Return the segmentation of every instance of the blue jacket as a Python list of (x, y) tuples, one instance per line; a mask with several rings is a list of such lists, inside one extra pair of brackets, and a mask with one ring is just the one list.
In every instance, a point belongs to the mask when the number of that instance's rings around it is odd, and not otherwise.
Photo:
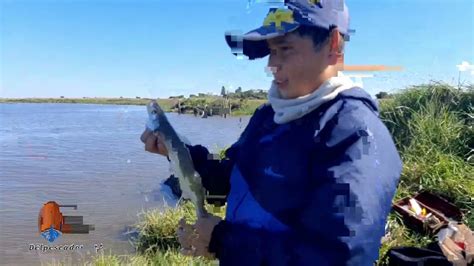
[(203, 185), (213, 194), (227, 194), (227, 208), (226, 219), (214, 228), (209, 249), (216, 253), (221, 265), (371, 265), (377, 260), (386, 221), (401, 173), (402, 163), (390, 134), (378, 115), (378, 106), (365, 91), (357, 87), (343, 92), (333, 100), (322, 105), (308, 114), (296, 120), (280, 125), (273, 122), (274, 111), (267, 103), (257, 109), (239, 139), (226, 152), (228, 160), (208, 160), (208, 149), (199, 145), (191, 146), (190, 150), (196, 169), (202, 177)]

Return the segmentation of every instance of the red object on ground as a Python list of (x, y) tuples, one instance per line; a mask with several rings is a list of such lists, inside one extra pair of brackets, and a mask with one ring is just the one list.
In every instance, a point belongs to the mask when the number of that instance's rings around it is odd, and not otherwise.
[(465, 250), (465, 243), (463, 242), (455, 242), (461, 249)]

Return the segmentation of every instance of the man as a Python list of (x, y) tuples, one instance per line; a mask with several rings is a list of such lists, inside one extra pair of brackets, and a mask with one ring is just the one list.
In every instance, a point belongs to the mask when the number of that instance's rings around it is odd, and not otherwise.
[[(344, 41), (347, 37), (349, 23), (347, 7), (339, 0), (323, 1), (294, 0), (285, 2), (287, 8), (271, 9), (261, 27), (240, 37), (226, 35), (226, 41), (236, 54), (242, 53), (252, 59), (268, 56), (268, 65), (274, 76), (267, 103), (256, 110), (239, 139), (226, 151), (227, 161), (207, 160), (208, 150), (200, 145), (188, 146), (196, 169), (202, 177), (203, 185), (213, 194), (227, 194), (227, 209), (225, 221), (214, 216), (199, 219), (194, 226), (196, 236), (185, 223), (180, 223), (179, 238), (185, 254), (217, 257), (222, 265), (372, 265), (377, 258), (386, 221), (402, 168), (401, 161), (389, 132), (379, 118), (377, 105), (368, 94), (339, 73), (343, 56)], [(146, 130), (142, 136), (146, 150), (166, 155), (166, 148)]]

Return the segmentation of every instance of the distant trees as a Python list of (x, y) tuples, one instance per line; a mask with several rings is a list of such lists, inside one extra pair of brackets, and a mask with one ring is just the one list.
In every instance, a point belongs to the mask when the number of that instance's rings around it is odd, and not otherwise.
[(262, 90), (250, 90), (243, 92), (243, 98), (246, 99), (266, 99), (267, 97), (267, 93)]
[(225, 96), (231, 99), (239, 99), (243, 100), (248, 99), (266, 99), (267, 97), (267, 92), (262, 90), (256, 90), (252, 89), (252, 90), (243, 91), (241, 87), (239, 86), (233, 93), (229, 92), (226, 92)]
[[(240, 86), (233, 92), (231, 92), (224, 87), (226, 86), (221, 86), (220, 96), (226, 99), (242, 100), (257, 99), (263, 100), (267, 98), (267, 91), (259, 89), (253, 89), (244, 91)], [(199, 93), (195, 94), (189, 94), (189, 98), (215, 98), (217, 95), (210, 93)], [(170, 96), (169, 99), (187, 99), (183, 94), (178, 96)]]
[(185, 98), (184, 95), (180, 95), (176, 96), (170, 96), (169, 99), (180, 99)]
[(377, 99), (391, 98), (390, 97), (392, 96), (388, 93), (383, 91), (381, 92), (380, 92), (375, 95)]

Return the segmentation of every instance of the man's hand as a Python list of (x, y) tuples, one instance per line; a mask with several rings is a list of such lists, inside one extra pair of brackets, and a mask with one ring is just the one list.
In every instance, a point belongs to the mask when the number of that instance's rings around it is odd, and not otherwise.
[[(210, 243), (212, 232), (214, 228), (222, 219), (219, 217), (210, 214), (207, 218), (199, 218), (193, 226), (189, 225), (182, 219), (179, 224), (178, 231), (178, 238), (181, 245), (182, 246), (181, 253), (185, 255), (192, 256), (200, 256), (210, 258), (214, 258), (214, 254), (209, 253), (208, 248)], [(190, 230), (190, 226), (191, 226), (194, 230)]]
[(145, 129), (140, 138), (140, 139), (145, 145), (145, 150), (152, 153), (156, 153), (164, 156), (168, 156), (168, 152), (165, 146), (161, 136), (155, 136), (152, 131), (148, 130), (150, 129)]

